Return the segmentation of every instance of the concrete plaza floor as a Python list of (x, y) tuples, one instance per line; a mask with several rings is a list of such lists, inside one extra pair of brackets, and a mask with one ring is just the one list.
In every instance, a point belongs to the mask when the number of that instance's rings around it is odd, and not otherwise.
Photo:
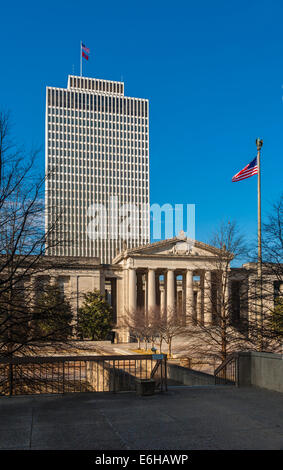
[(116, 450), (179, 449), (183, 450), (206, 449), (283, 449), (283, 394), (255, 388), (239, 388), (227, 386), (204, 386), (202, 387), (173, 387), (167, 393), (146, 397), (138, 397), (133, 393), (109, 394), (105, 393), (29, 396), (8, 398), (0, 397), (0, 449), (85, 449)]

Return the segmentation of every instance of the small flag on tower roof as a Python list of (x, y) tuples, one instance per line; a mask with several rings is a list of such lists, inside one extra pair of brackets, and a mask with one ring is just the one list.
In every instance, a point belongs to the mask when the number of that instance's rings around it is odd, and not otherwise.
[(88, 55), (90, 53), (90, 49), (88, 48), (82, 43), (82, 48)]

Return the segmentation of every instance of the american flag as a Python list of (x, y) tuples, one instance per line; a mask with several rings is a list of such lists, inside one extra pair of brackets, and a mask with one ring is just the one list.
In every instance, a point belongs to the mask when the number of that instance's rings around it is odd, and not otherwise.
[(252, 162), (251, 162), (239, 172), (235, 175), (233, 176), (232, 181), (233, 182), (241, 181), (242, 180), (250, 177), (258, 173), (258, 169), (257, 158), (256, 156)]
[(88, 55), (90, 53), (90, 49), (88, 48), (82, 43), (82, 48)]

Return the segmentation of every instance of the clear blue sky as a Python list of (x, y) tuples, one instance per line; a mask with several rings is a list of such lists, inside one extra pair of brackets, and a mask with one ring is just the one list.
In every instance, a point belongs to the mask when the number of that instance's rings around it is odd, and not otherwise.
[(85, 76), (125, 81), (125, 95), (150, 98), (150, 165), (151, 203), (196, 203), (196, 239), (209, 241), (212, 229), (223, 219), (237, 220), (250, 238), (256, 236), (256, 177), (237, 183), (231, 183), (231, 177), (256, 156), (255, 138), (260, 136), (264, 141), (262, 156), (262, 183), (263, 215), (267, 212), (271, 203), (278, 198), (283, 188), (283, 87), (283, 1), (216, 1), (111, 1), (30, 1), (17, 1), (1, 3), (1, 47), (0, 106), (12, 112), (15, 136), (28, 147), (34, 145), (42, 147), (38, 165), (44, 168), (44, 143), (45, 89), (46, 85), (66, 87), (68, 74), (79, 74), (79, 48), (81, 39), (91, 50), (91, 60), (83, 66)]

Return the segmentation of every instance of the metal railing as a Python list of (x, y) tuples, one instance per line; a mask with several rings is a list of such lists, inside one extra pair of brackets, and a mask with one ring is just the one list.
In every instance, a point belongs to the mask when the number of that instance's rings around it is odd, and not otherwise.
[(219, 384), (238, 385), (238, 366), (239, 362), (238, 355), (237, 353), (232, 353), (234, 354), (229, 355), (226, 360), (222, 362), (218, 368), (214, 371), (215, 383), (215, 384)]
[(10, 396), (15, 395), (38, 394), (58, 394), (74, 392), (94, 392), (98, 391), (106, 392), (132, 391), (136, 389), (136, 379), (147, 379), (154, 378), (157, 387), (161, 391), (167, 390), (167, 358), (165, 354), (162, 360), (156, 361), (152, 355), (130, 355), (128, 356), (78, 356), (36, 357), (26, 357), (0, 358), (0, 395)]

